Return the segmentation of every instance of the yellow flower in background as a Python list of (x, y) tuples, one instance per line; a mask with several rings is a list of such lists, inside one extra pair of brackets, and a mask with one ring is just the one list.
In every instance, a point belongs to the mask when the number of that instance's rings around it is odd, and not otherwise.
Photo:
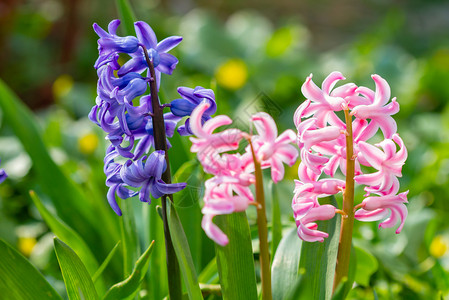
[(247, 67), (244, 61), (240, 59), (235, 59), (235, 58), (227, 61), (221, 64), (217, 69), (215, 75), (218, 84), (226, 88), (231, 90), (235, 90), (239, 89), (244, 86), (247, 81), (248, 76), (248, 72)]
[(69, 93), (72, 89), (74, 84), (74, 80), (71, 76), (67, 74), (63, 74), (58, 77), (54, 82), (52, 88), (55, 99), (59, 99), (69, 94)]
[(429, 250), (430, 253), (433, 257), (438, 258), (442, 257), (447, 251), (448, 250), (448, 246), (446, 242), (443, 238), (442, 236), (438, 235), (432, 241), (430, 245)]
[(80, 152), (86, 155), (92, 155), (98, 146), (99, 142), (98, 136), (93, 133), (89, 133), (84, 135), (78, 139), (78, 147)]
[(18, 248), (20, 252), (24, 255), (28, 257), (32, 252), (33, 249), (37, 242), (36, 238), (32, 237), (19, 237), (18, 242)]

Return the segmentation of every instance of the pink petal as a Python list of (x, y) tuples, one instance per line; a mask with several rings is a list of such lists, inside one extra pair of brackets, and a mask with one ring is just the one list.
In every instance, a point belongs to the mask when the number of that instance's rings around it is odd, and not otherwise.
[(390, 100), (391, 92), (390, 88), (386, 80), (376, 74), (372, 75), (372, 77), (375, 82), (376, 88), (373, 104), (380, 106), (384, 105)]
[(252, 122), (253, 120), (255, 126), (258, 133), (262, 138), (263, 140), (270, 141), (275, 141), (276, 138), (278, 133), (277, 129), (276, 124), (272, 118), (271, 116), (266, 113), (262, 112), (260, 112), (252, 116)]
[(208, 237), (214, 241), (218, 244), (222, 246), (226, 246), (229, 242), (228, 238), (212, 221), (214, 215), (204, 215), (202, 221), (202, 227)]
[(358, 143), (358, 147), (364, 158), (371, 166), (378, 170), (382, 169), (382, 164), (386, 159), (385, 155), (381, 150), (374, 146), (365, 142), (361, 141)]
[(190, 118), (190, 127), (193, 134), (198, 137), (202, 137), (208, 134), (203, 130), (202, 125), (202, 117), (204, 113), (210, 106), (210, 104), (206, 101), (204, 101), (196, 107), (193, 111)]
[(346, 78), (339, 72), (338, 71), (334, 71), (325, 78), (322, 84), (322, 89), (323, 93), (328, 94), (330, 94), (330, 92), (338, 81), (341, 80), (345, 80)]
[(220, 115), (210, 119), (204, 123), (203, 128), (204, 132), (208, 134), (212, 134), (213, 131), (219, 127), (222, 126), (228, 125), (232, 123), (232, 119), (225, 115)]
[(310, 74), (307, 78), (304, 84), (302, 85), (301, 90), (306, 99), (316, 102), (323, 103), (327, 102), (326, 101), (323, 93), (319, 88), (312, 80), (312, 74)]

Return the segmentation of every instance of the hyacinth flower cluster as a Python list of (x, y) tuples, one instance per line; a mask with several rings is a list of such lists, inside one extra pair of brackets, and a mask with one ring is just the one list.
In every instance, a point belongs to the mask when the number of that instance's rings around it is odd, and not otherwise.
[[(227, 115), (220, 115), (206, 120), (208, 110), (212, 107), (209, 102), (203, 101), (192, 112), (189, 123), (190, 129), (194, 136), (190, 138), (192, 143), (191, 152), (197, 153), (197, 156), (205, 171), (214, 176), (205, 182), (205, 187), (202, 226), (207, 236), (223, 247), (229, 243), (228, 236), (212, 221), (216, 215), (225, 215), (244, 211), (251, 205), (257, 206), (257, 222), (260, 254), (262, 299), (272, 299), (271, 286), (271, 268), (268, 243), (268, 234), (263, 186), (262, 169), (271, 169), (272, 180), (276, 183), (283, 179), (285, 171), (284, 164), (291, 166), (297, 161), (298, 151), (292, 144), (297, 137), (292, 130), (287, 130), (278, 136), (278, 131), (275, 123), (271, 116), (263, 112), (257, 113), (251, 117), (251, 123), (255, 128), (258, 134), (249, 134), (235, 128), (229, 128), (219, 132), (215, 132), (219, 127), (231, 125), (233, 121)], [(238, 152), (241, 140), (245, 140), (249, 143), (243, 153)], [(251, 189), (252, 185), (255, 189), (255, 197)]]
[[(296, 136), (292, 130), (287, 130), (278, 136), (277, 128), (273, 118), (266, 113), (261, 112), (252, 116), (251, 121), (257, 131), (257, 135), (251, 135), (235, 128), (229, 128), (220, 132), (214, 132), (218, 127), (232, 125), (232, 119), (225, 115), (216, 116), (204, 122), (205, 115), (211, 106), (208, 102), (202, 102), (192, 113), (190, 119), (190, 128), (194, 136), (190, 138), (192, 143), (191, 152), (197, 153), (197, 156), (205, 171), (214, 176), (205, 182), (205, 190), (202, 226), (207, 235), (218, 244), (224, 246), (229, 242), (227, 237), (213, 222), (213, 218), (217, 215), (224, 215), (246, 210), (250, 204), (258, 206), (250, 187), (256, 183), (255, 164), (252, 148), (256, 159), (262, 169), (271, 168), (271, 177), (275, 183), (280, 181), (285, 176), (284, 164), (291, 166), (295, 163), (298, 156), (298, 150), (291, 144), (296, 140)], [(247, 139), (250, 143), (243, 153), (235, 153), (239, 148), (241, 141)]]
[[(134, 23), (136, 36), (118, 36), (116, 32), (121, 21), (113, 19), (108, 26), (108, 33), (95, 23), (93, 27), (99, 37), (98, 42), (99, 57), (95, 63), (98, 79), (96, 104), (89, 113), (89, 118), (104, 130), (110, 143), (104, 159), (104, 171), (107, 177), (106, 184), (109, 188), (108, 203), (119, 216), (123, 213), (116, 201), (116, 196), (125, 199), (138, 195), (140, 201), (149, 203), (151, 198), (158, 198), (166, 194), (172, 194), (184, 188), (186, 184), (164, 182), (162, 175), (167, 167), (165, 148), (172, 147), (166, 138), (174, 136), (176, 127), (183, 117), (188, 117), (201, 101), (207, 101), (211, 106), (202, 119), (207, 120), (216, 110), (215, 97), (212, 91), (201, 87), (191, 88), (182, 87), (178, 89), (181, 98), (161, 106), (157, 96), (161, 80), (161, 73), (171, 75), (178, 62), (177, 58), (167, 52), (175, 47), (181, 42), (182, 38), (177, 36), (168, 37), (158, 43), (154, 32), (149, 25), (141, 21)], [(164, 141), (158, 141), (163, 147), (156, 145), (154, 127), (156, 112), (152, 111), (155, 106), (162, 111), (163, 107), (169, 107), (171, 111), (159, 116), (165, 126)], [(188, 136), (191, 132), (188, 118), (186, 123), (178, 127), (179, 134)], [(127, 54), (131, 58), (122, 65), (119, 64), (119, 54)], [(150, 95), (146, 95), (150, 85)], [(151, 153), (151, 149), (158, 149)], [(152, 82), (155, 87), (151, 89)]]
[[(365, 186), (365, 199), (358, 205), (354, 207), (354, 218), (360, 221), (370, 221), (383, 220), (378, 227), (393, 227), (399, 222), (396, 233), (402, 230), (407, 213), (407, 192), (398, 193), (402, 167), (407, 157), (407, 150), (402, 140), (397, 133), (397, 125), (392, 116), (399, 111), (399, 105), (395, 98), (390, 100), (390, 88), (387, 82), (377, 74), (372, 76), (376, 87), (375, 91), (363, 86), (359, 87), (352, 83), (348, 83), (334, 89), (337, 82), (345, 79), (341, 73), (333, 72), (323, 82), (321, 89), (312, 81), (311, 74), (301, 88), (307, 100), (298, 107), (294, 117), (294, 122), (298, 131), (297, 142), (300, 149), (301, 163), (298, 169), (299, 178), (296, 182), (292, 204), (299, 237), (308, 242), (323, 241), (329, 234), (317, 230), (316, 220), (328, 220), (338, 212), (346, 215), (331, 205), (320, 205), (319, 198), (325, 197), (339, 193), (346, 193), (348, 180), (344, 181), (336, 177), (338, 168), (343, 176), (352, 177), (355, 182)], [(374, 145), (367, 142), (379, 131), (383, 136), (383, 141)], [(342, 111), (346, 114), (346, 120), (340, 119), (336, 113)], [(374, 168), (376, 172), (365, 173), (363, 167)], [(347, 170), (349, 153), (349, 160), (352, 170)]]
[(4, 169), (0, 169), (0, 183), (2, 183), (8, 176)]

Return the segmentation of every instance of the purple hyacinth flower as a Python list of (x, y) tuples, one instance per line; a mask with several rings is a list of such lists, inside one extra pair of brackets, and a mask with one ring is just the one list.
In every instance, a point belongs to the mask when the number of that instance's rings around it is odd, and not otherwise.
[[(150, 26), (144, 22), (139, 21), (134, 24), (138, 41), (147, 49), (148, 56), (153, 62), (155, 69), (157, 86), (160, 87), (160, 73), (163, 73), (171, 75), (173, 71), (178, 63), (178, 59), (173, 55), (166, 53), (178, 45), (182, 41), (182, 37), (178, 36), (171, 36), (157, 43), (156, 35)], [(148, 68), (143, 50), (140, 48), (135, 52), (129, 55), (133, 58), (122, 66), (118, 72), (118, 76), (122, 76), (130, 72), (135, 72), (140, 73)]]
[(0, 183), (2, 183), (8, 176), (5, 171), (4, 169), (0, 169)]
[(120, 176), (124, 183), (132, 187), (140, 188), (139, 197), (140, 201), (149, 203), (151, 202), (150, 195), (157, 199), (166, 194), (172, 194), (178, 192), (186, 187), (186, 183), (181, 183), (167, 184), (161, 179), (162, 175), (166, 168), (166, 164), (164, 151), (159, 150), (150, 154), (150, 155), (146, 160), (146, 156), (136, 161), (128, 160), (123, 166), (120, 171)]
[(117, 150), (112, 145), (107, 148), (105, 159), (104, 157), (104, 172), (107, 178), (106, 180), (106, 184), (109, 188), (107, 195), (108, 202), (113, 210), (117, 215), (121, 216), (122, 214), (121, 210), (116, 201), (116, 195), (122, 199), (126, 199), (137, 195), (137, 192), (130, 190), (126, 188), (124, 183), (120, 176), (120, 172), (122, 165), (114, 161), (114, 160), (119, 154)]
[(111, 55), (115, 55), (117, 52), (122, 53), (131, 53), (136, 52), (139, 46), (139, 41), (136, 37), (132, 36), (120, 37), (116, 35), (116, 30), (120, 24), (120, 20), (114, 20), (109, 23), (108, 28), (108, 32), (101, 28), (98, 24), (94, 23), (93, 27), (95, 31), (99, 37), (98, 44), (99, 55), (100, 55), (95, 64), (95, 68), (98, 68), (106, 62), (109, 59)]
[[(176, 99), (171, 102), (170, 105), (171, 112), (176, 116), (183, 117), (190, 116), (192, 112), (201, 102), (206, 101), (210, 104), (209, 108), (204, 112), (202, 119), (203, 123), (211, 118), (211, 115), (215, 113), (217, 108), (215, 100), (214, 92), (210, 89), (206, 89), (198, 85), (195, 89), (184, 87), (179, 87), (177, 92), (181, 95), (182, 99)], [(192, 133), (190, 129), (190, 122), (187, 118), (185, 125), (178, 127), (178, 133), (181, 135), (191, 135)]]

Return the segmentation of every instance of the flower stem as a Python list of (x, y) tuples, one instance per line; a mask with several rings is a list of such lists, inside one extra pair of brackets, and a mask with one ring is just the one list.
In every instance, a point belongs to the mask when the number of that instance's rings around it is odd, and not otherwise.
[(353, 142), (352, 119), (349, 113), (349, 109), (344, 109), (347, 135), (346, 136), (346, 186), (343, 195), (343, 211), (347, 217), (342, 217), (341, 225), (340, 238), (337, 257), (337, 262), (334, 281), (334, 291), (343, 279), (348, 277), (353, 229), (354, 219), (354, 184), (355, 162), (353, 155)]
[(261, 269), (261, 275), (262, 297), (263, 300), (272, 300), (271, 279), (271, 267), (269, 251), (268, 240), (268, 233), (265, 201), (263, 185), (263, 180), (261, 167), (256, 157), (253, 146), (250, 139), (248, 139), (250, 145), (254, 163), (256, 181), (255, 185), (256, 191), (256, 201), (259, 205), (257, 209), (257, 222), (259, 237), (259, 242), (260, 254), (259, 258)]
[[(162, 180), (167, 184), (171, 183), (171, 178), (167, 144), (166, 137), (165, 124), (163, 114), (163, 107), (159, 102), (155, 71), (153, 63), (148, 56), (147, 49), (141, 44), (150, 72), (151, 78), (150, 83), (151, 100), (153, 111), (152, 119), (154, 138), (154, 144), (155, 150), (163, 150), (165, 153), (165, 158), (167, 166), (165, 171), (162, 175)], [(182, 289), (179, 265), (173, 245), (169, 230), (167, 218), (166, 200), (167, 195), (163, 195), (161, 199), (163, 225), (164, 230), (167, 270), (168, 276), (169, 298), (172, 300), (182, 299)], [(173, 203), (173, 199), (172, 195), (168, 196)]]

